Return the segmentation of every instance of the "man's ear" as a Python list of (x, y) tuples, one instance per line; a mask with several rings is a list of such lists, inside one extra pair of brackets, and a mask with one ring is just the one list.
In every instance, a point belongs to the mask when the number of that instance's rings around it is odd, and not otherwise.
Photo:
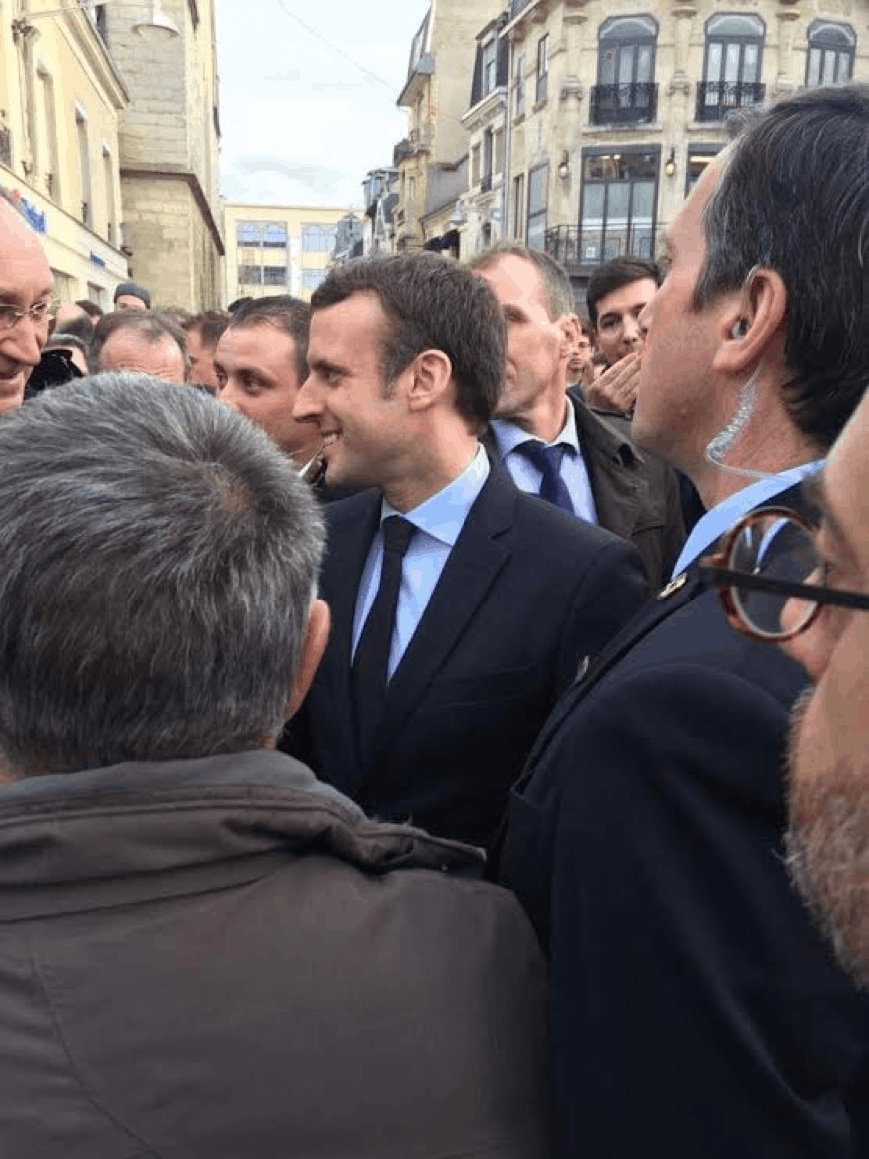
[(450, 358), (445, 352), (435, 349), (428, 349), (417, 355), (408, 369), (413, 373), (407, 395), (409, 407), (412, 411), (425, 410), (441, 400), (450, 388), (452, 380), (452, 367)]
[(781, 346), (787, 315), (787, 291), (782, 278), (776, 271), (761, 267), (753, 271), (742, 294), (733, 296), (731, 303), (720, 315), (720, 344), (713, 358), (713, 369), (723, 373), (741, 374), (748, 372), (773, 345)]
[(576, 346), (582, 332), (577, 314), (563, 314), (558, 318), (556, 323), (561, 333), (561, 356), (569, 358)]
[(289, 720), (298, 710), (306, 696), (321, 661), (328, 639), (330, 627), (330, 609), (325, 601), (318, 598), (313, 601), (310, 610), (301, 652), (300, 662), (291, 682), (285, 712), (285, 719)]

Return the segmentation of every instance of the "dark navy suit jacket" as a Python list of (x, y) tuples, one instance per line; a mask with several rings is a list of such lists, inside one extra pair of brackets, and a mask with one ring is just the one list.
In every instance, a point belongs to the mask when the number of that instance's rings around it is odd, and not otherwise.
[(805, 683), (804, 673), (775, 647), (743, 638), (728, 626), (715, 594), (691, 579), (648, 604), (608, 648), (597, 666), (563, 698), (541, 733), (511, 798), (496, 872), (523, 902), (549, 952), (551, 968), (551, 1047), (555, 1156), (633, 1159), (642, 1154), (681, 1159), (756, 1157), (830, 1159), (869, 1154), (869, 1004), (838, 967), (787, 877), (780, 841), (786, 822), (783, 754), (790, 707)]
[(326, 653), (305, 703), (280, 744), (376, 816), (392, 819), (407, 818), (437, 834), (485, 844), (496, 830), (507, 796), (539, 730), (563, 690), (570, 685), (584, 656), (597, 653), (633, 613), (647, 595), (639, 555), (631, 545), (518, 490), (503, 470), (494, 467), (472, 507), (419, 624), (389, 684), (385, 714), (379, 741), (367, 764), (361, 764), (357, 748), (350, 681), (352, 628), (357, 592), (364, 563), (379, 522), (382, 495), (372, 490), (326, 507), (328, 545), (319, 592), (332, 608), (332, 630)]

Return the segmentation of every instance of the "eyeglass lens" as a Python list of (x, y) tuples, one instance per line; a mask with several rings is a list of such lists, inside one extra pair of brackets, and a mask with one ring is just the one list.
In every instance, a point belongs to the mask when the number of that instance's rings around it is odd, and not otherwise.
[[(815, 548), (812, 535), (800, 522), (778, 515), (760, 516), (746, 525), (732, 544), (727, 565), (731, 570), (802, 584), (821, 583), (823, 579), (823, 562)], [(731, 595), (738, 610), (748, 625), (759, 634), (773, 638), (798, 630), (808, 622), (816, 606), (813, 601), (793, 600), (788, 610), (787, 624), (782, 623), (782, 613), (792, 596), (746, 590), (735, 584), (731, 588)]]
[(6, 330), (14, 328), (27, 314), (35, 324), (41, 324), (53, 318), (57, 312), (58, 300), (53, 297), (35, 304), (29, 310), (23, 311), (11, 306), (0, 305), (0, 330)]

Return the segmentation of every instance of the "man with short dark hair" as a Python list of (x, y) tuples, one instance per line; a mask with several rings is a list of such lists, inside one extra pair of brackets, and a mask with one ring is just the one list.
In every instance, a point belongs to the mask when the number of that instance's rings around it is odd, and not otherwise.
[(656, 262), (628, 256), (618, 256), (596, 267), (590, 276), (586, 294), (587, 306), (595, 342), (606, 368), (587, 388), (585, 396), (592, 406), (602, 412), (617, 415), (630, 415), (634, 407), (639, 369), (639, 359), (645, 335), (645, 327), (641, 320), (642, 314), (661, 282), (660, 268)]
[(36, 235), (15, 208), (0, 195), (0, 414), (18, 408), (23, 402), (26, 382), (33, 368), (38, 365), (48, 337), (51, 303), (52, 273)]
[(287, 745), (310, 762), (317, 772), (379, 816), (412, 819), (432, 832), (483, 844), (491, 838), (501, 816), (506, 793), (546, 716), (587, 655), (598, 651), (643, 599), (646, 590), (636, 549), (614, 536), (520, 492), (477, 442), (498, 401), (505, 370), (503, 314), (483, 279), (433, 254), (417, 254), (354, 262), (331, 272), (313, 295), (307, 378), (297, 396), (295, 417), (314, 425), (325, 442), (326, 484), (370, 491), (330, 505), (328, 547), (320, 588), (333, 613), (333, 628), (324, 662)]
[(189, 378), (192, 383), (207, 388), (212, 394), (216, 394), (219, 384), (214, 361), (214, 357), (217, 345), (229, 323), (229, 315), (220, 311), (206, 311), (192, 317), (183, 327), (186, 335), (188, 356), (190, 367)]
[(573, 293), (567, 273), (551, 256), (507, 240), (475, 254), (467, 266), (486, 280), (505, 312), (508, 339), (506, 377), (487, 440), (487, 448), (504, 466), (518, 486), (631, 541), (640, 550), (652, 590), (658, 590), (669, 576), (685, 537), (675, 473), (669, 465), (638, 453), (627, 437), (591, 412), (578, 391), (568, 391), (568, 366), (581, 332), (573, 306)]
[(315, 426), (298, 422), (292, 414), (300, 386), (307, 373), (306, 359), (310, 310), (307, 303), (288, 295), (273, 295), (247, 301), (236, 309), (218, 342), (214, 357), (219, 399), (261, 427), (301, 470), (316, 457), (322, 446), (322, 440)]
[(103, 371), (128, 371), (151, 375), (171, 382), (184, 382), (187, 376), (187, 356), (184, 332), (157, 311), (140, 311), (131, 309), (102, 316), (96, 325), (89, 353), (89, 365), (93, 374)]
[[(869, 337), (865, 291), (869, 252), (869, 87), (856, 85), (803, 91), (750, 114), (730, 149), (707, 168), (668, 233), (671, 269), (639, 321), (646, 332), (633, 427), (638, 444), (666, 456), (690, 475), (708, 509), (686, 542), (676, 578), (625, 630), (551, 716), (512, 795), (499, 872), (524, 903), (550, 954), (551, 1054), (556, 1159), (599, 1153), (615, 1159), (662, 1153), (673, 1159), (728, 1159), (747, 1155), (842, 1159), (865, 1153), (869, 1134), (869, 1004), (838, 969), (790, 883), (781, 842), (786, 815), (783, 764), (789, 710), (806, 681), (796, 664), (757, 639), (738, 635), (697, 563), (738, 518), (772, 505), (788, 512), (801, 503), (798, 482), (816, 468), (869, 382)], [(738, 540), (764, 571), (766, 535)], [(729, 612), (756, 608), (749, 590)]]
[(73, 1155), (97, 1159), (148, 1154), (268, 1159), (396, 1156), (545, 1159), (544, 966), (532, 932), (513, 896), (480, 880), (480, 852), (400, 825), (379, 825), (297, 762), (273, 750), (279, 729), (304, 696), (328, 636), (329, 608), (314, 595), (324, 537), (316, 503), (289, 460), (254, 426), (201, 394), (143, 376), (106, 374), (48, 391), (0, 423), (0, 1019), (0, 1137), (4, 1156)]
[(576, 385), (581, 391), (594, 381), (594, 346), (590, 322), (586, 316), (578, 316), (580, 332), (568, 364), (568, 378), (571, 384)]

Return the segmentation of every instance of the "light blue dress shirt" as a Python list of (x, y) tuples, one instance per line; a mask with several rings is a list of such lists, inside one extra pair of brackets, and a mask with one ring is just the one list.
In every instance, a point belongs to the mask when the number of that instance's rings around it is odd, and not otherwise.
[[(401, 515), (416, 528), (403, 561), (401, 582), (388, 664), (388, 678), (392, 677), (412, 637), (438, 582), (450, 553), (458, 538), (471, 507), (485, 484), (490, 471), (488, 458), (483, 447), (478, 444), (477, 451), (467, 468), (448, 485), (409, 512), (399, 513), (384, 498), (381, 510), (381, 522), (390, 515)], [(358, 590), (353, 627), (352, 645), (354, 655), (366, 619), (379, 587), (383, 555), (382, 535), (378, 529), (368, 554)]]
[(823, 460), (817, 460), (759, 479), (726, 498), (703, 515), (695, 525), (685, 543), (673, 571), (674, 577), (685, 571), (691, 564), (704, 555), (733, 524), (755, 507), (763, 505), (807, 476), (815, 473), (823, 466)]
[[(577, 516), (591, 523), (597, 523), (597, 515), (590, 480), (580, 447), (573, 406), (568, 403), (566, 421), (560, 433), (548, 446), (565, 445), (572, 449), (562, 456), (559, 474), (567, 489)], [(522, 452), (517, 450), (518, 446), (534, 436), (514, 423), (504, 419), (496, 419), (491, 422), (501, 461), (518, 487), (525, 492), (539, 495), (542, 478), (541, 473)]]

